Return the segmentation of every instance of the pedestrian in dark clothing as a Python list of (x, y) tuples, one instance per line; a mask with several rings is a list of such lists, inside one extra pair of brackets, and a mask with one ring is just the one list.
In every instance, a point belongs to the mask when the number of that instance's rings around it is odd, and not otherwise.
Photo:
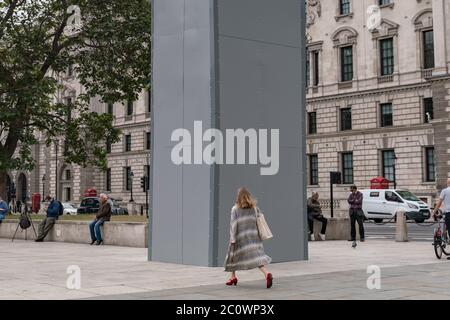
[(356, 222), (358, 223), (359, 229), (360, 238), (361, 242), (365, 242), (364, 227), (364, 214), (362, 209), (363, 199), (363, 194), (359, 191), (355, 185), (351, 187), (351, 193), (348, 198), (348, 202), (350, 206), (349, 211), (351, 227), (351, 241), (356, 241)]
[(322, 223), (322, 227), (319, 236), (322, 241), (326, 240), (325, 239), (325, 235), (327, 226), (327, 219), (323, 216), (321, 206), (319, 200), (318, 202), (319, 196), (318, 192), (313, 192), (312, 196), (307, 200), (307, 212), (308, 216), (309, 234), (311, 240), (315, 240), (314, 235), (314, 219)]
[(38, 242), (42, 242), (49, 232), (52, 229), (62, 210), (62, 205), (57, 199), (53, 199), (48, 195), (45, 200), (49, 204), (46, 212), (46, 216), (39, 225), (38, 235), (35, 241)]
[(17, 212), (22, 213), (22, 203), (19, 199), (16, 203), (16, 206)]

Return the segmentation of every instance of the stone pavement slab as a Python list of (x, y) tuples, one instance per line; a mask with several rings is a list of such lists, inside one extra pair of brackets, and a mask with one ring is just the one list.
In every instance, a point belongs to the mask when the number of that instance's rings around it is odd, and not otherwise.
[[(189, 296), (205, 299), (213, 298), (228, 299), (228, 291), (223, 291), (224, 283), (228, 276), (221, 268), (212, 268), (180, 265), (147, 261), (147, 249), (137, 248), (104, 246), (51, 242), (36, 243), (31, 241), (0, 239), (0, 299), (70, 299), (119, 297), (125, 299), (130, 296), (147, 299), (159, 297), (164, 294), (185, 299)], [(394, 298), (407, 295), (402, 290), (408, 291), (413, 287), (413, 295), (418, 296), (432, 292), (433, 286), (442, 289), (441, 296), (447, 295), (446, 287), (441, 284), (450, 281), (449, 264), (446, 260), (439, 261), (435, 258), (431, 244), (423, 242), (396, 243), (392, 241), (374, 240), (359, 244), (356, 249), (352, 249), (347, 241), (310, 242), (309, 247), (310, 260), (273, 264), (269, 267), (279, 285), (269, 292), (264, 287), (264, 281), (260, 272), (256, 270), (237, 273), (240, 279), (238, 288), (231, 288), (233, 293), (241, 299), (259, 298), (263, 299), (280, 298), (292, 299), (296, 296), (315, 297), (323, 297), (324, 288), (330, 292), (329, 298), (337, 298), (355, 295), (368, 291), (365, 286), (368, 275), (365, 268), (370, 265), (377, 265), (381, 267), (386, 279), (383, 283), (390, 292), (387, 296)], [(66, 289), (67, 268), (72, 265), (79, 266), (81, 271), (81, 290)], [(415, 280), (423, 276), (427, 279), (420, 290), (414, 287)], [(373, 294), (368, 297), (379, 297), (379, 294)], [(171, 292), (174, 288), (179, 292)]]
[[(120, 295), (97, 297), (93, 299), (115, 299), (186, 300), (263, 300), (267, 299), (276, 300), (288, 300), (292, 299), (301, 300), (312, 299), (319, 300), (330, 299), (345, 300), (349, 299), (356, 300), (392, 300), (396, 299), (409, 300), (431, 299), (436, 300), (450, 300), (450, 288), (434, 290), (426, 285), (434, 286), (435, 281), (449, 274), (450, 263), (443, 268), (441, 263), (412, 266), (390, 267), (381, 269), (381, 289), (368, 289), (366, 285), (367, 275), (364, 270), (344, 271), (320, 274), (321, 279), (304, 279), (308, 276), (294, 276), (275, 279), (274, 286), (271, 290), (264, 289), (264, 281), (247, 281), (239, 284), (235, 287), (227, 287), (223, 284), (206, 286), (197, 286), (189, 288), (153, 291)], [(411, 281), (410, 273), (422, 272), (421, 276)], [(400, 271), (402, 275), (393, 277), (388, 275)], [(346, 281), (338, 280), (345, 275)]]

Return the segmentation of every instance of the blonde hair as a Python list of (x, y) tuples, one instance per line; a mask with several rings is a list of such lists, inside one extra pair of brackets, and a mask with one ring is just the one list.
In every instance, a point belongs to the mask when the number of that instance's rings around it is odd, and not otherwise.
[(236, 202), (236, 206), (243, 209), (254, 208), (256, 207), (257, 201), (245, 187), (241, 187), (238, 191)]

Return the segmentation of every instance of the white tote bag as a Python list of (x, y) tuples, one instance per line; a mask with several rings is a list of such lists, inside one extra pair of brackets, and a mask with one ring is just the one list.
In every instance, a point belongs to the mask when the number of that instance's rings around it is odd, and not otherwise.
[(262, 241), (267, 240), (273, 238), (273, 235), (267, 223), (264, 216), (259, 210), (255, 208), (257, 226), (260, 237)]

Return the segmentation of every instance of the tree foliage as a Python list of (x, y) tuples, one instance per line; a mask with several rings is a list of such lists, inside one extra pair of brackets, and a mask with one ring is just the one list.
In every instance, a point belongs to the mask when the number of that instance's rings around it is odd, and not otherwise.
[[(139, 93), (150, 84), (151, 28), (151, 17), (150, 0), (109, 1), (97, 0), (1, 0), (0, 5), (0, 173), (16, 169), (31, 170), (35, 164), (31, 150), (37, 142), (36, 133), (41, 132), (49, 145), (57, 136), (65, 141), (64, 154), (66, 162), (89, 166), (106, 167), (105, 141), (118, 142), (119, 131), (113, 127), (112, 115), (92, 112), (88, 106), (91, 101), (98, 98), (109, 103), (136, 99)], [(72, 67), (78, 80), (84, 87), (83, 92), (69, 103), (61, 99), (70, 87), (64, 80), (67, 70)], [(67, 32), (74, 22), (82, 22), (76, 33)], [(81, 21), (77, 21), (77, 12), (73, 10), (73, 5), (80, 7)]]

